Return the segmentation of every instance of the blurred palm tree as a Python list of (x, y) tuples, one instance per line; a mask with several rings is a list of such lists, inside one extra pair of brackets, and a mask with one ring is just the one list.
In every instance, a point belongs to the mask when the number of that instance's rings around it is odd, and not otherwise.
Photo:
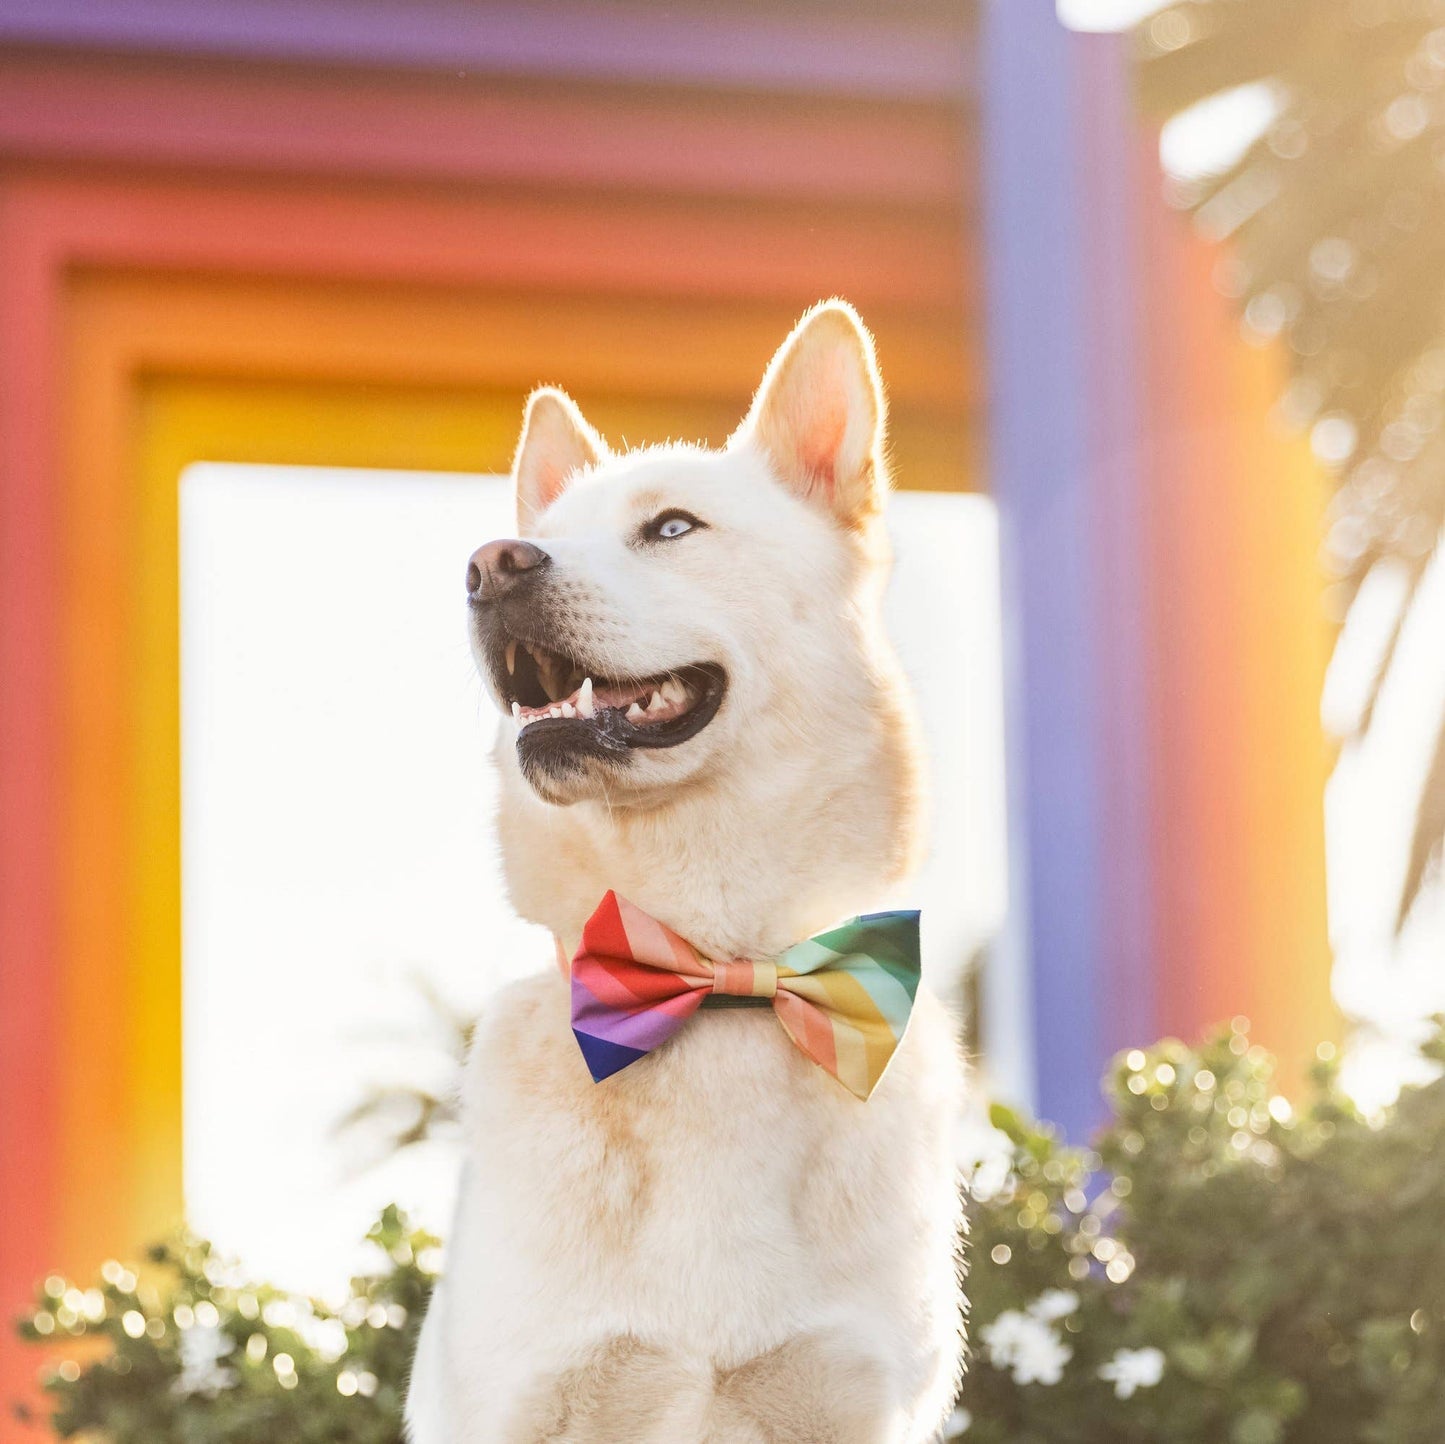
[[(1317, 455), (1332, 469), (1337, 485), (1327, 542), (1337, 616), (1343, 620), (1373, 572), (1393, 582), (1371, 590), (1396, 602), (1367, 652), (1357, 702), (1333, 718), (1346, 745), (1368, 732), (1431, 559), (1440, 558), (1445, 505), (1445, 4), (1442, 0), (1185, 0), (1157, 11), (1135, 31), (1138, 84), (1146, 110), (1162, 120), (1246, 85), (1272, 118), (1245, 152), (1213, 173), (1172, 182), (1175, 202), (1190, 210), (1201, 231), (1230, 243), (1217, 281), (1239, 300), (1247, 327), (1263, 336), (1279, 335), (1289, 349), (1292, 377), (1280, 407), (1285, 419), (1310, 428)], [(1410, 858), (1395, 911), (1395, 928), (1403, 927), (1445, 845), (1445, 717), (1440, 718), (1431, 762), (1414, 811)]]

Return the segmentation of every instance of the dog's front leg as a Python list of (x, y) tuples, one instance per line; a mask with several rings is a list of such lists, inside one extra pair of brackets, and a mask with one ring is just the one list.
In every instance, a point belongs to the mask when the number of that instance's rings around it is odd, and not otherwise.
[(445, 1327), (445, 1307), (442, 1286), (434, 1294), (422, 1327), (413, 1364), (406, 1403), (405, 1434), (407, 1444), (453, 1444), (453, 1433), (448, 1422), (453, 1405), (447, 1385), (443, 1338)]
[(597, 1347), (582, 1364), (541, 1382), (507, 1430), (504, 1444), (683, 1444), (700, 1439), (713, 1388), (712, 1370), (631, 1338), (620, 1337)]
[(888, 1372), (881, 1362), (852, 1339), (831, 1330), (801, 1335), (720, 1376), (702, 1437), (702, 1444), (894, 1444), (900, 1412), (889, 1398)]

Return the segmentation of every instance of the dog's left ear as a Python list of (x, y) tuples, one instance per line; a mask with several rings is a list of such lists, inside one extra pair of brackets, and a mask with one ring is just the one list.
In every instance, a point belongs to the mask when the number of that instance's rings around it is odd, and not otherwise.
[(525, 536), (539, 515), (562, 493), (574, 475), (602, 461), (608, 454), (607, 445), (566, 393), (552, 386), (535, 389), (527, 399), (523, 429), (513, 465), (519, 531)]
[(884, 459), (885, 405), (872, 339), (851, 305), (833, 299), (810, 308), (773, 357), (747, 417), (729, 445), (750, 441), (761, 448), (780, 480), (810, 500), (828, 508), (845, 527), (861, 528), (880, 511), (887, 480)]

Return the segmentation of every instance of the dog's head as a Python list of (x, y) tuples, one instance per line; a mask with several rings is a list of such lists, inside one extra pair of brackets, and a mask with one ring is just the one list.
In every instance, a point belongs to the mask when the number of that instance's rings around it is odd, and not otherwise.
[(530, 398), (514, 468), (519, 536), (479, 547), (467, 571), (474, 652), (492, 696), (515, 728), (515, 759), (532, 790), (548, 804), (604, 799), (610, 806), (646, 806), (677, 790), (730, 776), (788, 748), (825, 749), (838, 730), (853, 727), (883, 682), (877, 654), (877, 584), (881, 575), (884, 407), (870, 338), (850, 307), (831, 301), (809, 312), (774, 357), (747, 418), (722, 451), (673, 445), (614, 455), (563, 392), (543, 388)]

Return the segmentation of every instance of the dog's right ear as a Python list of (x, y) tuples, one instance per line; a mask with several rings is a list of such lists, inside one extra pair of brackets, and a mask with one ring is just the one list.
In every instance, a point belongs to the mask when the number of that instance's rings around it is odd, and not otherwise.
[(878, 513), (888, 484), (884, 458), (885, 404), (871, 337), (852, 307), (837, 299), (819, 304), (806, 313), (771, 361), (746, 420), (729, 444), (747, 441), (759, 446), (780, 481), (811, 502), (826, 509), (845, 527), (862, 530)]
[(609, 451), (601, 436), (591, 427), (569, 396), (559, 389), (546, 387), (533, 390), (527, 401), (523, 428), (513, 465), (519, 535), (526, 536), (537, 518), (562, 492), (574, 474), (602, 461)]

